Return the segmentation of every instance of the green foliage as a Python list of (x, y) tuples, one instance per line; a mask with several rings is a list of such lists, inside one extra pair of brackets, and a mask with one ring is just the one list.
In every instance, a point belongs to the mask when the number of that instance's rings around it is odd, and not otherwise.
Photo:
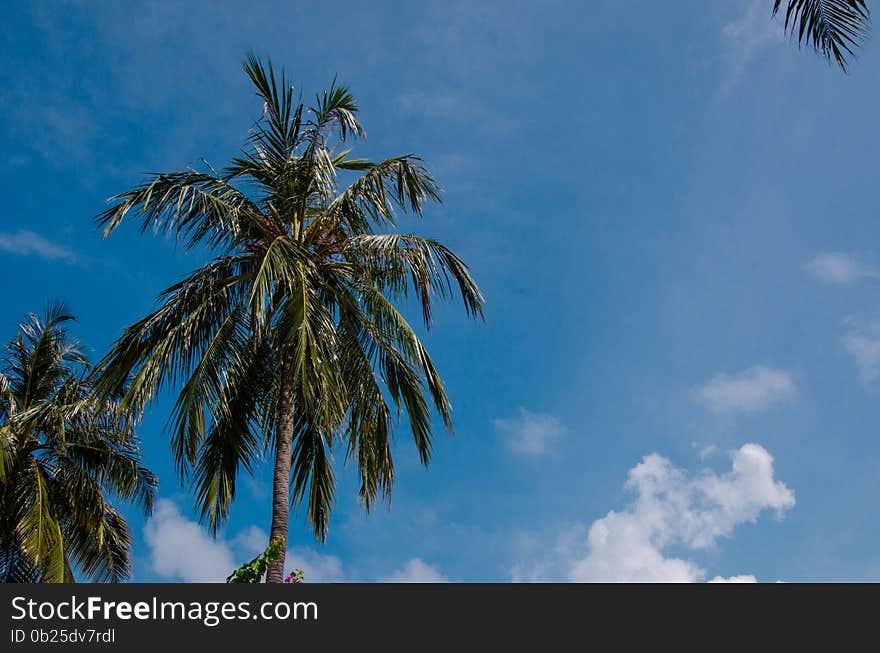
[(207, 247), (215, 258), (163, 293), (157, 310), (128, 328), (101, 364), (103, 392), (116, 393), (130, 380), (121, 405), (140, 413), (164, 383), (182, 384), (168, 426), (180, 477), (193, 483), (201, 518), (215, 530), (228, 518), (240, 470), (250, 474), (257, 459), (274, 450), (282, 391), (292, 394), (295, 421), (292, 448), (292, 501), (305, 504), (317, 538), (324, 539), (335, 494), (332, 451), (339, 447), (357, 464), (363, 503), (368, 510), (378, 495), (389, 495), (395, 477), (390, 445), (398, 420), (405, 415), (422, 462), (430, 462), (433, 410), (451, 430), (451, 407), (439, 374), (424, 345), (397, 307), (411, 302), (418, 306), (426, 328), (431, 326), (433, 301), (460, 297), (469, 316), (482, 318), (483, 296), (462, 260), (438, 241), (396, 232), (398, 213), (421, 215), (426, 203), (440, 200), (440, 189), (419, 158), (409, 154), (375, 162), (353, 157), (347, 140), (364, 136), (356, 101), (347, 87), (333, 84), (308, 107), (295, 94), (283, 73), (278, 77), (271, 65), (249, 56), (243, 67), (262, 103), (262, 114), (242, 152), (220, 172), (212, 168), (154, 175), (139, 186), (114, 198), (97, 220), (107, 236), (128, 218), (147, 229), (172, 235), (187, 248)]
[(285, 577), (284, 583), (299, 584), (304, 582), (304, 574), (303, 570), (297, 568)]
[(226, 579), (226, 583), (260, 583), (266, 572), (270, 564), (279, 558), (284, 551), (285, 547), (285, 540), (281, 538), (275, 538), (263, 552), (253, 559), (232, 572)]
[(50, 307), (43, 319), (31, 314), (19, 327), (19, 335), (6, 346), (6, 355), (0, 370), (0, 580), (7, 582), (72, 582), (74, 567), (93, 580), (124, 581), (129, 575), (130, 532), (124, 518), (108, 500), (108, 496), (138, 502), (146, 513), (151, 509), (156, 487), (156, 477), (142, 465), (134, 431), (135, 417), (121, 405), (116, 394), (98, 401), (87, 360), (76, 341), (69, 339), (65, 326), (73, 318), (60, 306)]
[[(798, 45), (805, 43), (826, 57), (829, 61), (833, 60), (845, 73), (848, 65), (847, 57), (854, 56), (853, 49), (866, 37), (869, 18), (869, 11), (865, 0), (786, 0), (787, 4), (785, 12), (785, 29), (797, 37)], [(773, 15), (777, 14), (781, 8), (783, 0), (774, 0)]]

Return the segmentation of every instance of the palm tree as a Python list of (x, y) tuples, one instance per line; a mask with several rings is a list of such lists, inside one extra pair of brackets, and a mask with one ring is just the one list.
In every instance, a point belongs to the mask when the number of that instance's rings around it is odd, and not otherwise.
[[(824, 56), (830, 61), (834, 61), (843, 71), (847, 71), (848, 57), (855, 55), (853, 49), (865, 38), (870, 16), (865, 0), (786, 0), (785, 27), (792, 35), (796, 34), (799, 45), (806, 43)], [(783, 5), (783, 0), (774, 0), (773, 14), (775, 17)]]
[(43, 319), (31, 314), (19, 327), (19, 336), (9, 343), (0, 378), (0, 579), (4, 582), (73, 582), (75, 568), (93, 580), (123, 581), (130, 575), (129, 551), (131, 539), (126, 521), (106, 496), (138, 501), (145, 512), (150, 510), (157, 481), (152, 473), (141, 465), (131, 417), (115, 401), (97, 402), (89, 372), (89, 364), (76, 342), (69, 339), (64, 324), (72, 319), (60, 305), (48, 309)]
[[(129, 215), (142, 227), (172, 234), (188, 248), (207, 247), (216, 254), (211, 261), (162, 294), (159, 309), (128, 328), (102, 364), (105, 391), (117, 391), (131, 374), (124, 405), (142, 411), (164, 382), (184, 382), (169, 420), (173, 452), (182, 478), (193, 481), (200, 515), (214, 531), (228, 517), (240, 468), (251, 474), (255, 460), (266, 451), (275, 454), (270, 541), (287, 538), (289, 503), (305, 503), (316, 538), (325, 540), (335, 487), (331, 457), (333, 447), (340, 443), (358, 467), (361, 499), (367, 511), (379, 495), (387, 496), (395, 480), (390, 441), (401, 413), (405, 413), (422, 463), (427, 465), (431, 455), (432, 404), (448, 430), (452, 427), (450, 404), (436, 366), (398, 306), (414, 298), (426, 326), (430, 326), (434, 298), (448, 299), (456, 289), (469, 316), (482, 316), (483, 297), (462, 260), (438, 241), (396, 232), (396, 211), (421, 214), (426, 201), (439, 201), (439, 187), (418, 158), (409, 154), (377, 162), (352, 157), (345, 140), (364, 135), (355, 100), (346, 87), (333, 84), (307, 109), (282, 74), (279, 81), (271, 65), (250, 55), (242, 65), (264, 107), (243, 152), (220, 173), (211, 168), (153, 175), (144, 184), (111, 199), (112, 205), (97, 218), (107, 237)], [(282, 581), (284, 553), (268, 567), (267, 582)]]

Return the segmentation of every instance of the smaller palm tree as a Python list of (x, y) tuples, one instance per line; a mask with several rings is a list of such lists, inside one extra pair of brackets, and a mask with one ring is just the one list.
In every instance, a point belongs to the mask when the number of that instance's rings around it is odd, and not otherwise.
[(92, 580), (121, 582), (129, 577), (131, 535), (125, 519), (108, 500), (108, 495), (137, 502), (146, 513), (151, 509), (157, 483), (154, 475), (141, 464), (132, 415), (123, 411), (113, 396), (99, 403), (93, 391), (89, 364), (76, 341), (70, 339), (64, 326), (73, 319), (60, 305), (48, 309), (42, 319), (32, 313), (19, 327), (19, 335), (7, 345), (6, 357), (0, 368), (0, 579), (4, 582), (73, 582), (75, 570)]
[[(806, 44), (826, 57), (829, 61), (833, 61), (846, 73), (849, 57), (854, 56), (854, 49), (866, 37), (870, 14), (865, 0), (785, 0), (785, 28), (792, 36), (796, 35), (798, 44)], [(773, 15), (777, 15), (782, 7), (783, 0), (774, 0)]]

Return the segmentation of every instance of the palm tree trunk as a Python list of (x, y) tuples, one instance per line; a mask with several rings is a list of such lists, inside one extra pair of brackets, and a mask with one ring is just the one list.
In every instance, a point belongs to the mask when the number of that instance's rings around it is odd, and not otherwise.
[[(294, 401), (292, 384), (286, 382), (286, 374), (282, 373), (282, 385), (277, 406), (278, 414), (273, 484), (272, 515), (270, 533), (270, 542), (281, 537), (286, 543), (288, 532), (290, 485), (291, 451), (294, 426)], [(268, 566), (266, 577), (266, 583), (283, 583), (286, 552), (282, 548), (281, 555)]]

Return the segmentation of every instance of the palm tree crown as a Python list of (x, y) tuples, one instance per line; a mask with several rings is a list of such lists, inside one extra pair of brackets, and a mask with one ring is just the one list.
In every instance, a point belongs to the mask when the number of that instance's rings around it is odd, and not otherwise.
[(394, 475), (390, 444), (397, 417), (405, 413), (423, 464), (431, 458), (431, 405), (451, 429), (450, 404), (432, 358), (395, 304), (414, 298), (426, 325), (431, 325), (432, 301), (459, 293), (469, 316), (482, 316), (483, 298), (463, 261), (441, 243), (413, 235), (377, 232), (396, 229), (396, 211), (421, 214), (425, 202), (439, 200), (439, 187), (417, 157), (407, 154), (378, 162), (353, 157), (344, 142), (364, 135), (355, 101), (347, 88), (334, 84), (307, 110), (283, 75), (278, 80), (271, 65), (249, 56), (243, 66), (264, 106), (245, 150), (220, 173), (210, 168), (152, 176), (146, 183), (118, 196), (98, 219), (107, 236), (128, 216), (134, 216), (142, 228), (170, 232), (188, 247), (210, 246), (217, 254), (209, 263), (163, 293), (159, 309), (127, 329), (103, 364), (105, 389), (114, 390), (132, 373), (125, 404), (142, 410), (164, 381), (183, 383), (169, 423), (173, 450), (182, 477), (193, 479), (201, 515), (214, 529), (228, 517), (240, 468), (250, 472), (258, 456), (275, 449), (272, 538), (286, 537), (288, 500), (305, 501), (316, 536), (324, 539), (335, 490), (330, 450), (339, 441), (358, 467), (363, 503), (368, 509), (377, 496), (391, 491)]
[(64, 324), (72, 319), (59, 305), (48, 310), (42, 319), (32, 314), (20, 326), (20, 335), (9, 343), (0, 378), (0, 580), (7, 582), (71, 582), (77, 569), (93, 580), (124, 581), (129, 575), (130, 534), (125, 520), (108, 500), (107, 495), (138, 502), (146, 512), (151, 508), (157, 479), (141, 465), (133, 428), (134, 420), (113, 400), (97, 402), (89, 374), (89, 365), (78, 344), (68, 338)]

